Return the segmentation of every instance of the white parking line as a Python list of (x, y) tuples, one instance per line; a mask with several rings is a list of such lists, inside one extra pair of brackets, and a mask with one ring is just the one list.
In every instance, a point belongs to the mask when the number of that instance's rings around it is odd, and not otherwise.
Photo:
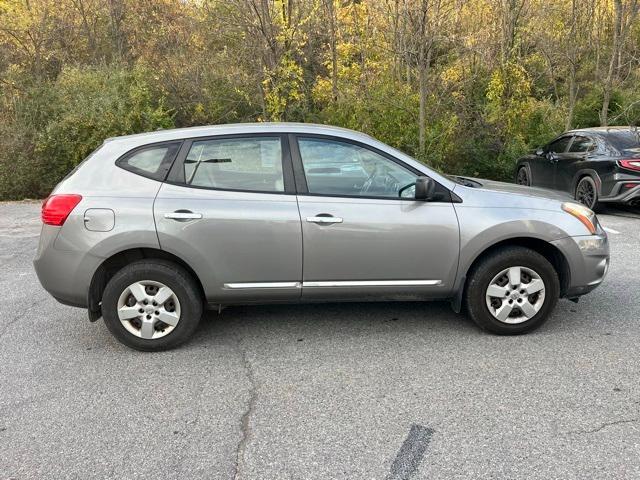
[(609, 233), (616, 234), (620, 234), (620, 232), (614, 229), (607, 227), (603, 227), (604, 230)]

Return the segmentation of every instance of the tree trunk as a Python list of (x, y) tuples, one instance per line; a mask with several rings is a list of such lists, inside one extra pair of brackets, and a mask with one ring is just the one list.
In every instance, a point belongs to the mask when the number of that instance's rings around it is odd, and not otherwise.
[(577, 71), (576, 67), (578, 60), (578, 41), (577, 37), (578, 33), (578, 20), (580, 17), (580, 13), (578, 10), (578, 0), (572, 0), (571, 21), (571, 27), (569, 32), (568, 45), (569, 75), (569, 83), (568, 88), (569, 100), (567, 120), (566, 119), (565, 130), (570, 130), (572, 126), (577, 93), (576, 79)]
[(330, 44), (332, 60), (332, 95), (334, 103), (338, 98), (338, 75), (337, 68), (338, 70), (337, 53), (337, 21), (334, 0), (327, 0), (327, 4), (330, 22)]
[(124, 33), (122, 29), (125, 13), (125, 7), (122, 0), (110, 0), (109, 3), (110, 25), (111, 29), (114, 49), (118, 60), (121, 61), (125, 56), (125, 42)]
[(569, 77), (569, 101), (567, 118), (565, 126), (565, 130), (569, 130), (572, 128), (574, 111), (575, 107), (577, 94), (576, 75), (576, 68), (574, 64), (571, 64), (570, 68)]
[(421, 48), (419, 53), (418, 66), (419, 96), (419, 150), (421, 154), (425, 154), (426, 142), (426, 108), (427, 84), (429, 69), (431, 58), (431, 48), (427, 53), (426, 58), (424, 52), (424, 48)]
[(603, 101), (600, 116), (600, 122), (601, 126), (608, 126), (608, 115), (609, 107), (613, 84), (615, 68), (618, 56), (620, 45), (620, 38), (622, 23), (622, 0), (614, 0), (615, 8), (614, 24), (612, 48), (607, 74), (604, 85), (603, 92)]

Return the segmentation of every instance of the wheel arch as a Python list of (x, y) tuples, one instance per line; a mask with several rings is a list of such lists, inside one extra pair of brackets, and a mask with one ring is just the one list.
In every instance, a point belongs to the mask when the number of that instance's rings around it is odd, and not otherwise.
[(532, 180), (532, 176), (531, 165), (529, 160), (522, 160), (517, 163), (517, 165), (515, 171), (515, 180), (517, 184), (518, 171), (519, 172), (521, 168), (525, 168), (527, 171), (530, 186), (532, 186), (533, 185)]
[(203, 300), (205, 299), (204, 290), (202, 283), (195, 271), (189, 264), (179, 257), (171, 253), (160, 249), (149, 247), (137, 247), (120, 251), (105, 259), (99, 266), (93, 274), (88, 291), (88, 295), (87, 302), (90, 320), (95, 321), (101, 317), (101, 302), (105, 287), (114, 274), (123, 267), (135, 261), (143, 259), (160, 259), (174, 263), (185, 269), (194, 279), (199, 289)]
[(462, 307), (462, 299), (468, 285), (469, 275), (486, 257), (497, 250), (510, 246), (519, 246), (533, 250), (545, 257), (551, 264), (557, 273), (560, 284), (560, 297), (564, 296), (567, 291), (570, 284), (570, 268), (568, 260), (562, 252), (555, 246), (549, 242), (540, 238), (521, 236), (504, 239), (492, 245), (477, 253), (461, 276), (460, 286), (456, 295), (453, 301), (453, 307), (456, 312), (460, 312)]
[(579, 169), (574, 175), (572, 183), (571, 193), (575, 198), (576, 189), (579, 182), (585, 177), (591, 177), (594, 182), (595, 183), (598, 197), (602, 196), (602, 182), (599, 175), (595, 170), (591, 169)]

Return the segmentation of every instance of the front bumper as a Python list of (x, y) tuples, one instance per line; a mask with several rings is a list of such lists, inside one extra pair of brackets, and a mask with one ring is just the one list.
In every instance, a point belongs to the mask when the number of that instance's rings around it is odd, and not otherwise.
[(562, 252), (568, 264), (569, 270), (569, 276), (563, 297), (574, 298), (590, 292), (602, 283), (609, 269), (610, 255), (608, 238), (605, 232), (600, 229), (596, 235), (591, 235), (568, 237), (551, 242), (555, 246)]

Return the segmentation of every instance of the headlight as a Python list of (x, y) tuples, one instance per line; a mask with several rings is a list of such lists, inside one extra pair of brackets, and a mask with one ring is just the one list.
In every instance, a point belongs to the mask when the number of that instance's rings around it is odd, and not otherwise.
[(597, 221), (595, 213), (592, 210), (581, 204), (569, 202), (562, 204), (562, 209), (566, 212), (572, 215), (582, 222), (592, 235), (596, 233), (597, 227)]

